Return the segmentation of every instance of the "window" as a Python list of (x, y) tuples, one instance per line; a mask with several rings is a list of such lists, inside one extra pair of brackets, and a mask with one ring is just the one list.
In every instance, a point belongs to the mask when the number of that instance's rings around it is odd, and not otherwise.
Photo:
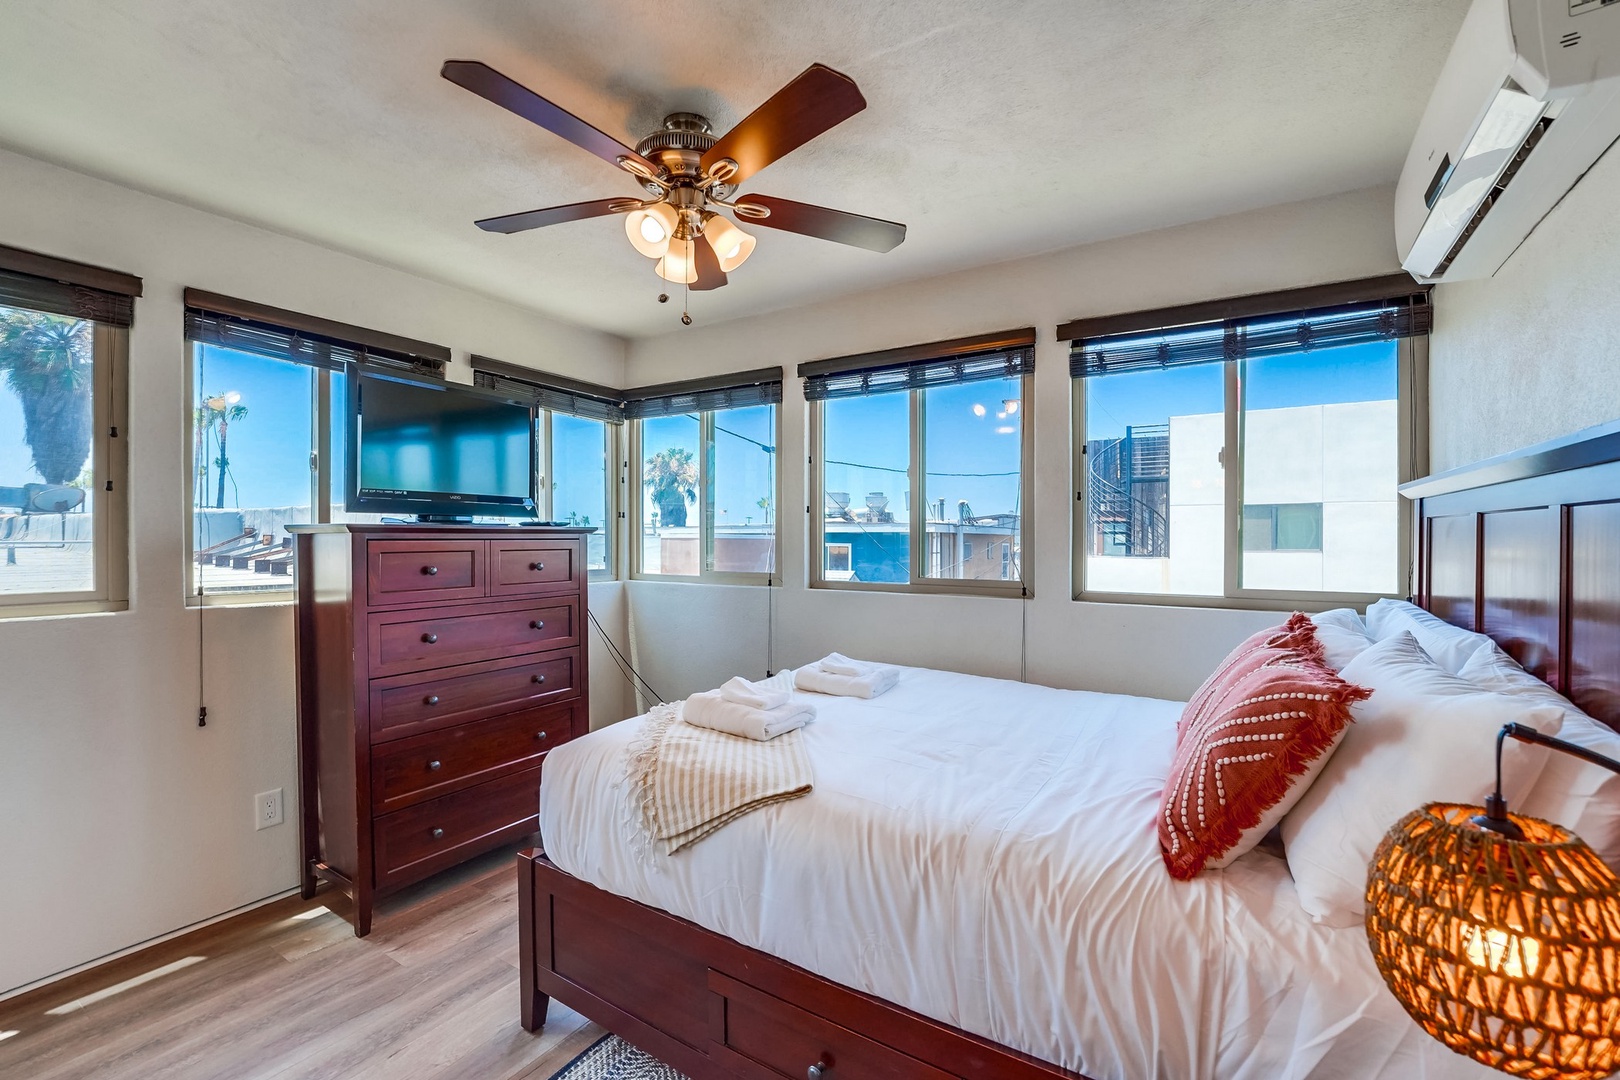
[(1422, 392), (1424, 343), (1431, 316), (1426, 292), (1402, 275), (1166, 312), (1094, 320), (1060, 329), (1071, 335), (1077, 416), (1083, 421), (1078, 449), (1077, 569), (1082, 595), (1252, 602), (1358, 600), (1404, 592), (1407, 544), (1397, 485), (1417, 473), (1422, 446), (1415, 398)]
[(812, 411), (813, 539), (830, 553), (837, 544), (849, 549), (847, 569), (835, 568), (830, 556), (814, 575), (813, 585), (973, 591), (1023, 592), (1026, 580), (1022, 556), (1026, 499), (1024, 463), (1029, 449), (1027, 397), (1033, 366), (1033, 329), (1016, 331), (800, 365)]
[(537, 511), (540, 519), (593, 529), (586, 539), (587, 569), (594, 579), (613, 578), (615, 571), (617, 506), (619, 439), (625, 421), (620, 391), (476, 355), (471, 358), (475, 385), (532, 403), (536, 410), (539, 485)]
[(1322, 551), (1322, 518), (1323, 503), (1245, 504), (1243, 509), (1242, 548), (1244, 552), (1266, 552), (1287, 551), (1317, 553)]
[(235, 603), (284, 599), (292, 587), (292, 543), (288, 525), (332, 521), (378, 521), (377, 515), (349, 514), (344, 507), (344, 433), (347, 372), (357, 363), (440, 375), (449, 353), (441, 347), (190, 289), (186, 291), (186, 334), (191, 353), (188, 419), (190, 568), (187, 597), (200, 602)]
[(778, 524), (776, 456), (781, 369), (765, 369), (732, 376), (626, 392), (626, 414), (631, 417), (633, 485), (639, 491), (632, 531), (636, 575), (740, 583), (768, 583), (774, 575)]
[[(123, 438), (128, 326), (133, 322), (133, 301), (142, 289), (138, 278), (0, 247), (0, 614), (30, 615), (121, 609), (127, 600), (124, 526), (126, 475)], [(35, 276), (12, 267), (36, 269), (50, 277)]]
[(852, 557), (853, 547), (851, 543), (841, 543), (829, 542), (824, 545), (826, 554), (825, 561), (825, 571), (829, 578), (836, 580), (849, 580), (852, 573)]

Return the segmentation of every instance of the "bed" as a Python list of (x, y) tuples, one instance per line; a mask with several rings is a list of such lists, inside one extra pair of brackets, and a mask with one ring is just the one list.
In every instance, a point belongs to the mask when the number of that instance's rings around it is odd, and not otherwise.
[[(635, 720), (555, 750), (547, 765), (540, 821), (548, 852), (526, 852), (520, 867), (524, 1026), (537, 1028), (553, 995), (697, 1080), (749, 1077), (1031, 1078), (1036, 1077), (1470, 1077), (1490, 1074), (1421, 1033), (1381, 984), (1360, 930), (1316, 926), (1299, 909), (1286, 863), (1261, 850), (1188, 884), (1165, 874), (1152, 824), (1169, 761), (1179, 703), (1059, 690), (909, 668), (894, 691), (870, 702), (817, 698), (821, 716), (805, 733), (817, 777), (813, 795), (748, 815), (674, 858), (651, 857), (629, 838), (622, 763)], [(1440, 617), (1492, 635), (1522, 663), (1611, 727), (1617, 719), (1614, 679), (1620, 632), (1620, 430), (1608, 430), (1408, 486), (1418, 524), (1418, 598)]]

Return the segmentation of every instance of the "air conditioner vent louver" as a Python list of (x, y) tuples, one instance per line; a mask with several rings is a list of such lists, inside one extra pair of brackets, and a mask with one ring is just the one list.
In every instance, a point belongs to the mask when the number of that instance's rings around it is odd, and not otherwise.
[(1553, 123), (1551, 118), (1543, 117), (1532, 128), (1518, 151), (1504, 169), (1492, 191), (1483, 201), (1444, 259), (1433, 272), (1436, 277), (1444, 274), (1513, 180), (1529, 155)]

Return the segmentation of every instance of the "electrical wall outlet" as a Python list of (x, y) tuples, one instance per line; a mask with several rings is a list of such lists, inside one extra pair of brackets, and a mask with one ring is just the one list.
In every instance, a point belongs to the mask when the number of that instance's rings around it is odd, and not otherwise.
[(255, 798), (255, 829), (259, 830), (282, 824), (284, 820), (283, 788), (279, 788), (258, 794)]

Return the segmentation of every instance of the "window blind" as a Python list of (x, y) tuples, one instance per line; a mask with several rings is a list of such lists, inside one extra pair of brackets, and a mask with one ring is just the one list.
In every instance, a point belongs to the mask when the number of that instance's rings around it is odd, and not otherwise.
[(293, 312), (186, 289), (185, 333), (188, 340), (253, 354), (339, 371), (351, 363), (442, 378), (451, 351), (444, 347)]
[(1427, 289), (1405, 280), (1405, 293), (1313, 308), (1267, 312), (1183, 325), (1167, 323), (1160, 328), (1127, 329), (1113, 333), (1084, 334), (1071, 340), (1070, 375), (1076, 378), (1311, 351), (1428, 334), (1432, 327), (1432, 310)]
[(1033, 327), (802, 364), (797, 371), (803, 378), (807, 401), (854, 397), (902, 390), (921, 389), (985, 380), (1020, 377), (1034, 372), (1035, 334)]
[(624, 391), (625, 417), (636, 419), (781, 403), (782, 397), (782, 368), (775, 367), (684, 382), (664, 384)]
[(551, 411), (621, 425), (626, 417), (621, 391), (479, 356), (473, 354), (474, 384)]
[(0, 306), (16, 307), (127, 328), (133, 324), (134, 300), (142, 294), (141, 278), (118, 272), (0, 245)]

